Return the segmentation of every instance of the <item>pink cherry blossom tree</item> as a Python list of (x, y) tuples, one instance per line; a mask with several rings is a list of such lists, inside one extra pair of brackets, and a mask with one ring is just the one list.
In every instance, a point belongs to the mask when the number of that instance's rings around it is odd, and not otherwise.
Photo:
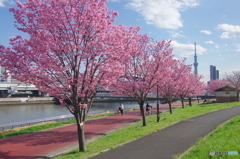
[(184, 64), (185, 59), (181, 60), (175, 60), (175, 63), (172, 64), (171, 67), (168, 68), (168, 75), (166, 76), (167, 80), (164, 80), (167, 82), (161, 83), (160, 84), (160, 95), (165, 98), (165, 99), (169, 105), (169, 110), (172, 115), (172, 106), (171, 104), (176, 97), (179, 91), (181, 91), (182, 82), (183, 83), (185, 78), (191, 69), (191, 66), (189, 65)]
[[(119, 76), (123, 74), (123, 66), (120, 60), (124, 60), (127, 54), (127, 48), (126, 46), (129, 42), (129, 37), (137, 32), (140, 28), (130, 28), (128, 31), (123, 25), (115, 26), (112, 24), (117, 13), (108, 9), (106, 5), (107, 0), (29, 0), (25, 3), (17, 2), (17, 9), (10, 8), (10, 12), (14, 14), (17, 29), (26, 34), (28, 38), (24, 38), (20, 35), (10, 39), (10, 47), (0, 46), (1, 60), (1, 65), (7, 68), (14, 77), (20, 81), (33, 84), (40, 90), (58, 98), (62, 105), (66, 106), (76, 119), (79, 145), (79, 151), (86, 151), (84, 131), (84, 125), (87, 114), (91, 106), (91, 101), (98, 88), (105, 88), (110, 86)], [(66, 104), (66, 100), (70, 101), (71, 105)]]
[(177, 97), (181, 100), (182, 104), (182, 108), (184, 108), (184, 99), (187, 98), (189, 99), (189, 104), (191, 107), (191, 97), (193, 96), (197, 96), (201, 95), (205, 92), (206, 86), (201, 80), (204, 77), (201, 75), (196, 75), (190, 72), (183, 77), (185, 78), (182, 78), (182, 82), (180, 84), (180, 88), (177, 94)]
[(200, 80), (203, 78), (203, 75), (198, 75), (192, 74), (192, 77), (189, 78), (190, 90), (189, 88), (188, 93), (189, 105), (192, 106), (191, 101), (191, 97), (197, 97), (205, 93), (206, 91), (206, 84)]
[(198, 80), (198, 84), (196, 86), (196, 90), (195, 95), (197, 98), (199, 104), (199, 98), (200, 100), (199, 96), (204, 95), (206, 92), (206, 88), (207, 86), (205, 82), (201, 81), (200, 81), (203, 77), (203, 76)]
[(212, 94), (216, 94), (215, 90), (225, 86), (229, 84), (228, 83), (226, 79), (218, 79), (210, 81), (207, 87), (209, 93)]
[(117, 93), (123, 94), (132, 97), (139, 105), (142, 117), (143, 126), (147, 126), (145, 114), (144, 104), (148, 94), (158, 82), (164, 81), (166, 73), (166, 69), (168, 66), (169, 68), (173, 61), (172, 49), (170, 47), (170, 41), (159, 41), (161, 42), (154, 41), (146, 35), (137, 35), (132, 38), (134, 39), (129, 45), (130, 50), (129, 53), (129, 59), (122, 63), (125, 65), (124, 73), (115, 85), (113, 86)]
[(177, 92), (175, 93), (175, 97), (179, 99), (180, 100), (182, 104), (182, 108), (184, 108), (184, 99), (187, 97), (188, 93), (189, 88), (190, 90), (191, 85), (189, 84), (192, 73), (191, 72), (191, 68), (190, 70), (186, 72), (184, 76), (180, 76), (182, 77), (178, 79)]

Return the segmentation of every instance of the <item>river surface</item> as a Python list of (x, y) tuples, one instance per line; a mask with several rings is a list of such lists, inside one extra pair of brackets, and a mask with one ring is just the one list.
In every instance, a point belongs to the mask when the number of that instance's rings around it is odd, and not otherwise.
[[(60, 105), (52, 104), (34, 104), (30, 105), (26, 104), (27, 105), (20, 104), (22, 105), (13, 105), (7, 106), (1, 105), (0, 108), (0, 125), (4, 124), (8, 124), (12, 123), (25, 121), (45, 118), (71, 114), (66, 107)], [(119, 102), (100, 102), (98, 103), (94, 103), (91, 109), (90, 110), (90, 114), (96, 114), (105, 112), (109, 111), (110, 112), (114, 112), (115, 109), (119, 107)], [(124, 108), (125, 110), (133, 108), (137, 108), (139, 107), (137, 103), (135, 102), (121, 102), (124, 104)], [(149, 104), (154, 106), (156, 105), (156, 101), (148, 101)]]

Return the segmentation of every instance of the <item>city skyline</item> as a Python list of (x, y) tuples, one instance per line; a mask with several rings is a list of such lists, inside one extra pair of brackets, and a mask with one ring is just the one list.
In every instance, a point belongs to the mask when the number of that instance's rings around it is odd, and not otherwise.
[[(240, 0), (232, 0), (231, 2), (223, 0), (213, 0), (209, 1), (197, 0), (173, 0), (169, 1), (161, 0), (109, 0), (108, 7), (113, 10), (118, 12), (120, 16), (117, 16), (115, 24), (122, 24), (128, 27), (130, 26), (141, 27), (140, 34), (145, 34), (157, 41), (172, 39), (171, 46), (173, 49), (173, 53), (178, 60), (187, 57), (186, 64), (192, 64), (194, 73), (194, 60), (195, 48), (194, 43), (196, 42), (197, 57), (198, 63), (198, 74), (204, 76), (204, 81), (206, 82), (210, 80), (209, 65), (217, 66), (220, 71), (220, 77), (224, 77), (225, 72), (231, 73), (230, 72), (239, 70), (240, 66), (239, 60), (240, 56), (240, 25), (239, 16), (240, 12), (239, 8), (240, 4)], [(20, 32), (14, 27), (14, 19), (12, 13), (8, 12), (8, 7), (16, 7), (15, 2), (7, 0), (0, 0), (0, 36), (1, 34), (0, 45), (8, 46), (9, 38), (14, 37), (19, 34), (27, 38), (27, 35)], [(19, 1), (24, 2), (24, 0)]]

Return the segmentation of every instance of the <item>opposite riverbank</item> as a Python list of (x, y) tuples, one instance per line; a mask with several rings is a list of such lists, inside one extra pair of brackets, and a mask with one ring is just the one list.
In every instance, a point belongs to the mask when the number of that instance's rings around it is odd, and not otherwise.
[[(60, 104), (60, 102), (54, 97), (10, 97), (8, 98), (0, 98), (0, 106), (2, 106), (21, 105), (39, 104)], [(119, 97), (111, 98), (107, 97), (103, 97), (101, 98), (97, 98), (93, 100), (93, 103), (110, 102), (130, 101), (136, 101), (131, 98), (127, 97)], [(156, 98), (150, 97), (152, 98), (147, 98), (146, 102), (147, 101), (153, 101), (158, 99)], [(163, 101), (162, 99), (161, 101)]]
[(35, 104), (52, 104), (57, 103), (57, 100), (53, 97), (11, 97), (9, 98), (0, 98), (0, 106), (4, 105), (5, 106), (18, 105)]

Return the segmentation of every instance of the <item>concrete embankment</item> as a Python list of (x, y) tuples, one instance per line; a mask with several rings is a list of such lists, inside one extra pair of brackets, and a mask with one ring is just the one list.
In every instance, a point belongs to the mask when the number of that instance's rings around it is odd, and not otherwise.
[(20, 105), (25, 104), (23, 105), (30, 104), (50, 104), (55, 103), (57, 102), (54, 97), (14, 97), (10, 98), (0, 98), (0, 106), (2, 105), (6, 106), (7, 105)]

